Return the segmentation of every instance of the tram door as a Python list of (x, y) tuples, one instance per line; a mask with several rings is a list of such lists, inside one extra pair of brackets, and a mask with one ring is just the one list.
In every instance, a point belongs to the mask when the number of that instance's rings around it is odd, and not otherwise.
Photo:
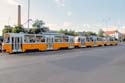
[(81, 47), (85, 47), (85, 38), (81, 38)]
[(54, 37), (50, 36), (47, 36), (46, 38), (46, 42), (48, 46), (48, 50), (53, 50)]
[(73, 37), (69, 37), (70, 48), (74, 48), (74, 38)]
[(94, 47), (95, 45), (96, 47), (97, 38), (93, 38)]
[(12, 51), (15, 52), (22, 52), (22, 37), (12, 37)]

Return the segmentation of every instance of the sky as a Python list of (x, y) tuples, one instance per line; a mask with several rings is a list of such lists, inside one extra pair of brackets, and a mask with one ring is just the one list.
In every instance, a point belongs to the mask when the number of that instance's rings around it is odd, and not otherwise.
[[(117, 29), (121, 31), (125, 30), (125, 4), (124, 6), (125, 0), (30, 0), (30, 19), (34, 20), (33, 21), (37, 19), (43, 20), (46, 24), (46, 26), (50, 27), (51, 30), (70, 29), (77, 31), (91, 31), (98, 32), (98, 30), (102, 28), (106, 30)], [(1, 9), (0, 16), (0, 33), (5, 25), (12, 25), (12, 26), (17, 24), (17, 5), (20, 4), (21, 4), (22, 8), (22, 23), (27, 29), (27, 23), (26, 23), (28, 15), (27, 17), (27, 10), (28, 0), (0, 0), (0, 11)], [(29, 23), (32, 24), (32, 23), (33, 22)]]

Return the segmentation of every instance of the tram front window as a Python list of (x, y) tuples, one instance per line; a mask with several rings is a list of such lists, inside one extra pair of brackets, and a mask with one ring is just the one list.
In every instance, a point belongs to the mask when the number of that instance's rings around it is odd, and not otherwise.
[(10, 37), (5, 37), (4, 39), (4, 43), (10, 43)]

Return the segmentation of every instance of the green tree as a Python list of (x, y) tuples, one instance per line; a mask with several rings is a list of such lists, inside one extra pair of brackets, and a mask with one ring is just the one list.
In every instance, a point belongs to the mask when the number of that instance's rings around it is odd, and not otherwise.
[(104, 34), (103, 36), (104, 32), (101, 28), (98, 33), (99, 38), (100, 37), (104, 37)]
[(68, 30), (66, 28), (65, 30), (61, 29), (60, 28), (59, 33), (66, 34), (68, 33)]
[(3, 30), (2, 31), (2, 35), (4, 35), (4, 33), (11, 33), (12, 31), (12, 29), (14, 28), (9, 25), (5, 25)]
[(50, 32), (49, 27), (47, 27), (43, 26), (40, 31), (45, 32), (49, 32), (49, 30)]
[(13, 33), (16, 33), (25, 32), (24, 28), (22, 27), (24, 26), (15, 26), (12, 30)]
[(37, 34), (41, 32), (40, 29), (35, 28), (31, 28), (29, 33), (33, 34)]
[(66, 35), (77, 36), (79, 34), (73, 30), (69, 29), (71, 30), (63, 29), (65, 30), (61, 29), (60, 28), (59, 33), (61, 33)]
[(41, 20), (37, 20), (32, 24), (34, 25), (32, 25), (34, 29), (29, 30), (32, 32), (30, 33), (35, 33), (38, 34), (36, 33), (48, 32), (49, 30), (49, 28), (44, 26), (46, 24)]
[(86, 32), (84, 30), (83, 34), (86, 36), (97, 35), (96, 33), (90, 31)]
[(41, 20), (37, 20), (39, 19), (35, 20), (35, 21), (32, 26), (35, 28), (42, 28), (44, 24), (45, 26), (45, 23)]

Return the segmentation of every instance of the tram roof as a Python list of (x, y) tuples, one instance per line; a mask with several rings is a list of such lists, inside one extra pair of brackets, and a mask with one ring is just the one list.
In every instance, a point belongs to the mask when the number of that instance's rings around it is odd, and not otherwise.
[(6, 33), (4, 34), (16, 35), (24, 34), (26, 33)]
[(41, 34), (46, 35), (63, 35), (65, 34), (57, 33), (49, 32), (45, 32)]
[(33, 34), (21, 33), (4, 33), (6, 34), (10, 34), (11, 36), (15, 35), (13, 36), (18, 35), (54, 35), (65, 36), (74, 37), (74, 36), (62, 34), (61, 33), (49, 32), (45, 32), (41, 34)]

